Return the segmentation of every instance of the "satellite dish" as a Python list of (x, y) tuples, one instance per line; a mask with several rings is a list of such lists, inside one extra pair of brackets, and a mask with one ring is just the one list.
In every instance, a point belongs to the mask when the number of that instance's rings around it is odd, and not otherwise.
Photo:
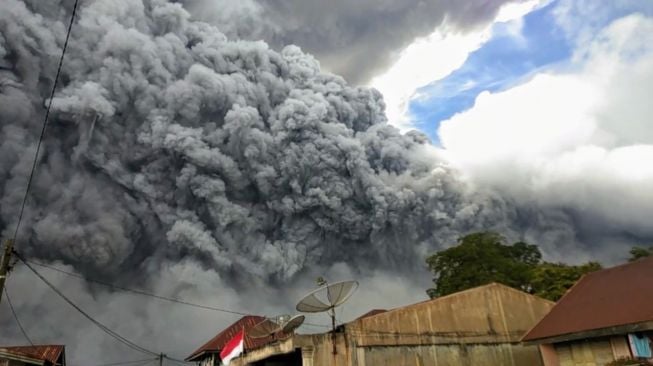
[(297, 315), (292, 317), (289, 315), (280, 315), (273, 318), (266, 318), (257, 324), (249, 330), (248, 335), (252, 338), (265, 338), (271, 336), (280, 331), (286, 334), (290, 334), (304, 322), (305, 316), (301, 315)]
[(329, 285), (321, 276), (317, 282), (322, 286), (303, 297), (296, 306), (296, 309), (301, 312), (310, 313), (329, 312), (332, 322), (332, 335), (333, 355), (337, 354), (336, 343), (336, 329), (335, 308), (345, 303), (358, 287), (358, 282), (352, 280), (337, 282)]
[(308, 294), (297, 304), (296, 309), (301, 312), (310, 313), (314, 313), (323, 312), (331, 310), (347, 301), (349, 298), (358, 287), (358, 281), (343, 281), (324, 285)]
[(286, 322), (282, 325), (282, 329), (283, 333), (288, 334), (289, 334), (293, 333), (295, 329), (302, 325), (305, 319), (305, 315), (296, 315), (291, 318)]
[(275, 333), (280, 330), (281, 327), (275, 322), (267, 318), (253, 326), (248, 332), (248, 336), (255, 339), (260, 338), (264, 338), (274, 334)]

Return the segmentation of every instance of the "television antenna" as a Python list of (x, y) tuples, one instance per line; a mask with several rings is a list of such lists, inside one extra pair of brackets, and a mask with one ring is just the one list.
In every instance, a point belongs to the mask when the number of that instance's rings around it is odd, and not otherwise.
[(291, 334), (296, 329), (303, 324), (305, 317), (304, 315), (296, 315), (291, 317), (290, 315), (280, 315), (273, 318), (265, 318), (250, 329), (248, 335), (252, 338), (263, 338), (271, 336), (280, 331), (286, 334)]
[(336, 315), (335, 308), (344, 304), (350, 297), (358, 287), (358, 282), (353, 280), (342, 281), (329, 284), (324, 278), (320, 277), (316, 280), (320, 287), (310, 292), (299, 301), (296, 307), (297, 311), (307, 313), (313, 313), (328, 312), (332, 322), (332, 333), (333, 355), (337, 354), (336, 343)]

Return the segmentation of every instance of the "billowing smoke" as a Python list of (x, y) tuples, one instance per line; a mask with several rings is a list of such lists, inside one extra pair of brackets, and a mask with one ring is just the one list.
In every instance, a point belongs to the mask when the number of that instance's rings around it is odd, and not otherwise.
[(180, 0), (195, 18), (220, 25), (220, 29), (230, 38), (264, 40), (275, 48), (290, 44), (296, 44), (317, 57), (329, 71), (345, 76), (349, 82), (358, 83), (368, 81), (395, 60), (401, 49), (409, 45), (415, 38), (427, 36), (440, 26), (445, 26), (449, 30), (463, 33), (490, 23), (504, 4), (521, 2), (519, 0), (424, 1), (420, 0), (359, 0), (355, 1), (337, 0), (327, 1), (281, 0), (266, 1), (254, 0)]
[[(228, 41), (215, 27), (191, 21), (180, 5), (162, 1), (97, 2), (82, 7), (63, 70), (63, 86), (53, 102), (53, 112), (21, 236), (21, 249), (41, 258), (54, 259), (108, 274), (130, 271), (146, 260), (158, 262), (190, 257), (207, 268), (252, 273), (266, 278), (287, 279), (307, 266), (347, 259), (365, 264), (398, 265), (415, 257), (415, 248), (436, 246), (460, 232), (502, 221), (500, 203), (485, 197), (470, 197), (452, 172), (429, 153), (430, 143), (418, 133), (404, 135), (385, 123), (383, 99), (375, 90), (350, 87), (338, 76), (321, 73), (317, 61), (292, 45), (274, 53), (262, 42)], [(3, 19), (4, 59), (2, 106), (2, 222), (7, 234), (14, 225), (51, 80), (65, 25), (29, 2), (12, 1)]]
[[(419, 286), (429, 280), (423, 264), (425, 254), (454, 242), (459, 235), (475, 230), (496, 229), (509, 236), (536, 240), (549, 255), (558, 252), (586, 254), (572, 212), (519, 207), (497, 195), (469, 185), (449, 168), (423, 135), (413, 132), (403, 135), (385, 122), (383, 98), (376, 90), (349, 86), (341, 77), (321, 72), (318, 61), (291, 45), (276, 53), (263, 42), (231, 41), (210, 24), (192, 21), (180, 4), (161, 0), (82, 1), (72, 36), (17, 247), (29, 257), (66, 266), (85, 275), (254, 312), (282, 310), (309, 286), (314, 273), (379, 278), (395, 290), (407, 283), (380, 273), (420, 273)], [(72, 1), (4, 0), (0, 14), (0, 225), (6, 238), (13, 232), (62, 44)], [(219, 329), (214, 321), (149, 304), (145, 309), (135, 299), (61, 280), (60, 284), (112, 326), (150, 345), (172, 344), (184, 353)], [(59, 325), (34, 330), (40, 338), (56, 342), (66, 336), (81, 360), (98, 351), (108, 360), (120, 349), (81, 335), (80, 326), (64, 322), (72, 313), (42, 319)], [(46, 290), (26, 291), (36, 280), (19, 268), (12, 285), (22, 309), (30, 314), (54, 313), (45, 304)], [(361, 310), (379, 305), (361, 302)], [(223, 326), (228, 318), (215, 320)], [(193, 334), (189, 339), (181, 328)]]

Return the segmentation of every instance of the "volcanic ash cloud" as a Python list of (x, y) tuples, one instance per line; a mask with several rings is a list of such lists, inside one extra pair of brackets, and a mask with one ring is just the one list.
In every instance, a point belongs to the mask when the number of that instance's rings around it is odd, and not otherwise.
[[(131, 275), (185, 258), (224, 274), (237, 273), (283, 281), (306, 268), (339, 262), (392, 269), (415, 268), (425, 254), (472, 230), (493, 228), (513, 233), (523, 215), (508, 202), (490, 194), (470, 190), (436, 155), (426, 137), (414, 132), (403, 135), (386, 123), (382, 96), (373, 89), (348, 86), (341, 77), (321, 72), (318, 61), (291, 45), (276, 53), (263, 42), (230, 41), (211, 25), (189, 20), (189, 14), (178, 4), (160, 0), (83, 1), (73, 31), (20, 237), (19, 250), (45, 260), (60, 260), (80, 270), (108, 276)], [(6, 0), (0, 18), (0, 143), (0, 224), (6, 237), (13, 231), (70, 13), (60, 10), (71, 2), (53, 5), (34, 0)], [(564, 216), (536, 214), (532, 222), (556, 222), (558, 233), (551, 241), (572, 235)]]

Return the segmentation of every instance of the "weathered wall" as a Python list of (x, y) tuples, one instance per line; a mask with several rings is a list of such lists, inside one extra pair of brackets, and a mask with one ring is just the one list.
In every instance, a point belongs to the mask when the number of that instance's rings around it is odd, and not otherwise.
[(304, 362), (303, 366), (373, 366), (382, 365), (449, 366), (453, 365), (466, 366), (486, 365), (491, 366), (543, 366), (538, 346), (524, 346), (518, 343), (478, 344), (467, 344), (413, 345), (383, 346), (361, 346), (356, 344), (357, 337), (339, 333), (337, 337), (337, 354), (333, 355), (330, 335), (324, 335), (302, 336), (304, 346), (302, 350), (310, 349), (312, 356), (309, 362)]
[(549, 366), (601, 366), (606, 364), (619, 358), (630, 357), (630, 351), (627, 343), (626, 336), (620, 336), (608, 338), (608, 337), (586, 340), (575, 341), (556, 344), (555, 348), (558, 358), (559, 365), (546, 365)]
[(553, 344), (543, 344), (539, 346), (542, 359), (544, 366), (559, 366), (560, 364), (559, 359)]
[(363, 346), (386, 345), (443, 344), (460, 343), (472, 344), (493, 343), (515, 343), (551, 309), (554, 303), (499, 284), (492, 284), (480, 287), (361, 319), (347, 325), (347, 331), (357, 337), (356, 343)]
[(483, 365), (488, 366), (542, 366), (540, 355), (536, 346), (529, 346), (525, 347), (517, 344), (499, 344), (497, 345), (429, 345), (388, 347), (382, 346), (361, 348), (358, 366), (366, 365), (391, 366), (401, 365), (412, 366), (424, 366), (428, 365), (437, 366), (448, 366), (452, 365), (469, 366)]

